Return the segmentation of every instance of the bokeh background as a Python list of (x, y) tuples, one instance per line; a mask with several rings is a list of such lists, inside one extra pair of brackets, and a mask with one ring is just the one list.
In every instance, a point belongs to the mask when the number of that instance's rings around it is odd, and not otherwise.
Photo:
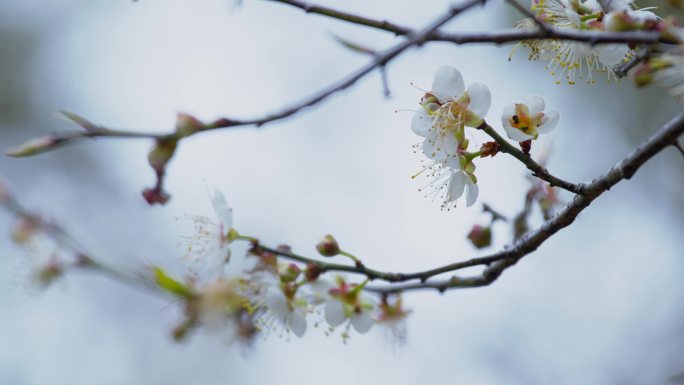
[[(563, 230), (490, 287), (437, 294), (429, 291), (407, 295), (405, 301), (412, 311), (404, 344), (378, 328), (343, 345), (341, 338), (311, 327), (304, 339), (270, 337), (248, 349), (223, 344), (200, 333), (179, 345), (168, 334), (179, 317), (175, 303), (101, 277), (76, 272), (45, 291), (34, 290), (26, 280), (26, 255), (4, 239), (0, 245), (0, 384), (329, 384), (371, 383), (528, 384), (667, 384), (684, 371), (683, 199), (684, 161), (674, 150), (666, 150), (627, 181), (596, 201), (570, 228)], [(523, 50), (507, 61), (512, 46), (431, 44), (403, 55), (387, 67), (392, 98), (383, 98), (380, 76), (376, 73), (349, 90), (293, 118), (258, 129), (248, 128), (209, 133), (184, 141), (169, 168), (168, 189), (174, 196), (166, 207), (147, 207), (139, 192), (154, 181), (146, 159), (150, 141), (97, 140), (28, 159), (0, 158), (0, 174), (25, 205), (61, 223), (98, 257), (128, 268), (155, 263), (181, 273), (182, 236), (190, 230), (186, 214), (211, 215), (206, 185), (223, 190), (234, 209), (237, 229), (271, 244), (288, 243), (297, 251), (314, 255), (313, 244), (327, 232), (371, 266), (398, 271), (422, 269), (478, 254), (463, 239), (471, 226), (486, 219), (477, 206), (443, 212), (416, 190), (425, 182), (410, 180), (421, 159), (409, 149), (419, 139), (410, 131), (411, 112), (394, 112), (415, 109), (423, 88), (429, 88), (434, 70), (445, 63), (459, 67), (467, 83), (479, 81), (489, 84), (494, 97), (488, 120), (497, 123), (502, 106), (534, 92), (545, 96), (548, 106), (561, 111), (561, 124), (554, 133), (550, 170), (569, 180), (588, 180), (605, 171), (681, 108), (660, 89), (637, 90), (630, 84), (558, 86), (540, 63), (529, 63)], [(115, 2), (72, 0), (33, 2), (6, 0), (0, 3), (0, 140), (3, 150), (38, 134), (74, 128), (56, 117), (56, 110), (69, 110), (110, 126), (160, 132), (171, 130), (178, 110), (204, 118), (256, 116), (294, 102), (355, 69), (367, 60), (332, 41), (331, 33), (381, 49), (396, 41), (392, 35), (332, 21), (267, 1), (246, 0), (237, 9), (229, 0)], [(520, 210), (527, 185), (524, 168), (513, 160), (500, 156), (478, 162), (480, 200), (510, 215)], [(325, 4), (418, 27), (443, 11), (445, 2), (336, 0)], [(489, 30), (511, 26), (520, 16), (499, 0), (456, 18), (449, 30)], [(495, 247), (501, 247), (511, 238), (505, 226), (497, 227)], [(7, 235), (11, 219), (0, 213), (0, 229)]]

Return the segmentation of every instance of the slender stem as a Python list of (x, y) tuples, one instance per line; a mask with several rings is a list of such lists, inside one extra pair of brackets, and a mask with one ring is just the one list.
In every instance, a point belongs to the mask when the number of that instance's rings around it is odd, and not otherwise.
[(543, 31), (547, 33), (551, 31), (551, 27), (541, 20), (529, 9), (525, 6), (521, 4), (516, 0), (507, 0), (507, 2), (517, 9), (520, 13), (534, 21), (537, 26)]
[[(259, 249), (299, 262), (318, 265), (321, 272), (330, 271), (341, 271), (355, 273), (366, 276), (368, 280), (379, 279), (392, 283), (405, 282), (386, 286), (365, 287), (368, 291), (384, 294), (396, 293), (410, 290), (433, 289), (443, 292), (448, 289), (485, 286), (491, 284), (506, 270), (517, 263), (520, 259), (533, 252), (555, 233), (570, 225), (581, 212), (589, 206), (591, 202), (618, 183), (632, 177), (641, 166), (668, 146), (675, 146), (681, 150), (677, 140), (684, 132), (684, 113), (675, 117), (606, 173), (587, 184), (580, 186), (585, 195), (577, 195), (556, 215), (543, 223), (541, 227), (524, 235), (511, 247), (490, 255), (454, 263), (420, 272), (410, 273), (390, 273), (368, 268), (360, 262), (353, 266), (328, 263), (311, 259), (285, 250), (273, 249), (259, 245)], [(156, 284), (143, 276), (134, 275), (112, 267), (88, 257), (77, 249), (74, 242), (71, 246), (80, 258), (78, 266), (91, 268), (110, 277), (123, 282), (161, 291)], [(0, 204), (16, 215), (37, 222), (40, 226), (60, 239), (69, 236), (55, 224), (49, 224), (24, 209), (10, 196), (6, 188), (0, 184)], [(469, 277), (453, 276), (447, 280), (428, 281), (434, 276), (470, 267), (483, 265), (487, 266), (480, 275)], [(238, 239), (256, 242), (253, 237), (239, 236)], [(406, 282), (417, 278), (419, 282)]]
[(114, 279), (115, 280), (125, 284), (129, 284), (131, 286), (139, 287), (158, 292), (168, 293), (166, 291), (160, 290), (153, 280), (149, 279), (143, 275), (135, 274), (107, 264), (101, 261), (96, 260), (92, 258), (81, 255), (81, 260), (77, 267), (90, 269)]
[(324, 16), (358, 25), (379, 29), (394, 33), (396, 35), (406, 35), (413, 32), (410, 28), (405, 27), (383, 20), (377, 20), (363, 16), (337, 10), (327, 7), (294, 0), (268, 0), (271, 1), (276, 2), (292, 6), (303, 10), (308, 13), (318, 14)]
[(359, 264), (360, 262), (360, 260), (358, 258), (351, 254), (345, 251), (341, 250), (340, 250), (339, 254), (347, 257), (351, 259), (354, 263)]
[(481, 129), (499, 144), (502, 152), (507, 153), (522, 162), (533, 174), (535, 176), (547, 182), (553, 187), (558, 187), (564, 189), (573, 193), (582, 195), (584, 193), (579, 185), (571, 183), (556, 177), (551, 174), (542, 166), (536, 162), (528, 155), (527, 155), (517, 148), (496, 132), (490, 125), (485, 122), (478, 128)]
[(676, 116), (607, 172), (584, 187), (585, 195), (577, 195), (556, 215), (543, 223), (541, 227), (524, 235), (510, 248), (503, 251), (500, 259), (492, 261), (481, 274), (473, 277), (464, 277), (454, 276), (446, 280), (371, 287), (365, 288), (369, 291), (385, 294), (396, 293), (409, 290), (432, 289), (442, 292), (448, 289), (486, 286), (496, 281), (501, 274), (525, 256), (531, 253), (558, 231), (572, 224), (576, 217), (598, 197), (620, 182), (631, 178), (641, 166), (667, 147), (675, 144), (680, 136), (684, 135), (684, 113)]
[(684, 155), (684, 149), (680, 143), (679, 142), (675, 142), (674, 145), (682, 155), (683, 157)]
[[(542, 23), (539, 30), (526, 30), (516, 29), (488, 32), (445, 32), (437, 30), (430, 35), (428, 41), (434, 41), (449, 42), (457, 44), (482, 43), (494, 43), (498, 44), (523, 40), (555, 39), (587, 42), (591, 44), (608, 43), (651, 44), (661, 41), (660, 33), (647, 31), (609, 32), (571, 30), (565, 29), (554, 29)], [(326, 7), (295, 0), (268, 0), (301, 9), (308, 13), (318, 14), (327, 17), (346, 22), (376, 29), (392, 33), (396, 35), (409, 35), (415, 32), (412, 28), (383, 20), (379, 20)], [(527, 10), (517, 2), (510, 2), (517, 5), (518, 11)]]

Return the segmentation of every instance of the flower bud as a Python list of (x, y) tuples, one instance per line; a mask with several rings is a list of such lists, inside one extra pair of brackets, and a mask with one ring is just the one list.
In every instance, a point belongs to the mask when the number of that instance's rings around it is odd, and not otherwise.
[(491, 245), (492, 235), (491, 228), (478, 225), (474, 225), (469, 233), (467, 237), (470, 241), (476, 248), (481, 249), (487, 247)]
[(66, 111), (60, 111), (61, 114), (70, 121), (75, 123), (80, 126), (84, 129), (89, 132), (93, 132), (99, 129), (99, 127), (93, 123), (88, 120), (77, 114)]
[(66, 139), (60, 139), (53, 136), (45, 136), (31, 139), (16, 147), (10, 149), (5, 153), (9, 156), (14, 157), (22, 157), (31, 156), (52, 150)]
[(159, 204), (161, 205), (165, 205), (171, 197), (167, 193), (159, 189), (155, 188), (149, 188), (142, 191), (142, 195), (143, 197), (149, 205)]
[(52, 258), (46, 265), (41, 267), (34, 272), (34, 276), (35, 280), (40, 286), (44, 288), (48, 287), (51, 283), (58, 279), (62, 276), (64, 271), (62, 266), (56, 258)]
[(340, 251), (339, 245), (333, 236), (327, 233), (323, 238), (316, 246), (317, 251), (323, 256), (328, 257), (332, 257), (338, 255)]
[(281, 272), (280, 277), (281, 281), (286, 283), (293, 282), (298, 278), (301, 273), (301, 269), (296, 265), (294, 264), (290, 264)]
[(643, 87), (648, 85), (653, 82), (653, 72), (648, 63), (642, 63), (636, 67), (629, 73), (634, 83), (638, 87)]
[(158, 140), (156, 144), (148, 154), (148, 161), (150, 165), (155, 171), (158, 174), (162, 174), (167, 164), (173, 156), (177, 143), (177, 139), (175, 138), (170, 139)]
[(31, 239), (40, 229), (40, 223), (37, 219), (29, 217), (21, 217), (17, 222), (12, 230), (11, 235), (11, 239), (16, 243), (20, 245), (27, 244)]
[(191, 135), (203, 129), (205, 126), (203, 123), (193, 116), (188, 114), (182, 113), (178, 113), (176, 123), (176, 132), (179, 137), (186, 137)]
[(481, 154), (480, 156), (484, 158), (485, 157), (489, 156), (493, 157), (499, 152), (501, 147), (498, 143), (494, 141), (490, 141), (490, 142), (483, 143), (480, 149)]
[(606, 31), (616, 32), (620, 32), (633, 30), (637, 29), (637, 22), (629, 14), (626, 10), (620, 10), (618, 11), (612, 11), (605, 15), (603, 19), (604, 27)]
[(320, 275), (322, 272), (321, 266), (319, 264), (315, 263), (308, 263), (307, 266), (306, 270), (304, 271), (305, 277), (308, 282), (312, 282), (316, 280)]

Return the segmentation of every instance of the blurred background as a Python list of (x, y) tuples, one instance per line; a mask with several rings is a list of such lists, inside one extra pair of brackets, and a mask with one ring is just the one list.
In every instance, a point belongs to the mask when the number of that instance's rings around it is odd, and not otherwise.
[[(668, 384), (684, 371), (684, 264), (682, 251), (684, 159), (670, 148), (596, 202), (579, 219), (486, 288), (406, 295), (405, 304), (414, 311), (407, 322), (407, 341), (401, 344), (379, 327), (344, 344), (338, 334), (326, 337), (321, 329), (311, 328), (303, 339), (272, 336), (249, 349), (226, 345), (200, 333), (178, 345), (169, 335), (179, 316), (175, 303), (98, 276), (77, 272), (44, 291), (34, 290), (26, 278), (26, 255), (4, 239), (0, 244), (0, 374), (1, 384), (320, 384), (380, 383), (521, 384)], [(540, 63), (529, 63), (523, 49), (507, 61), (512, 46), (431, 44), (402, 55), (387, 68), (392, 97), (383, 99), (381, 77), (374, 73), (354, 87), (293, 118), (257, 129), (248, 128), (213, 132), (184, 140), (170, 166), (167, 187), (173, 197), (165, 207), (147, 207), (139, 192), (155, 180), (146, 160), (149, 140), (96, 140), (24, 160), (0, 157), (0, 173), (24, 205), (62, 224), (94, 254), (107, 261), (131, 268), (153, 263), (181, 273), (182, 236), (191, 230), (185, 215), (212, 215), (206, 185), (222, 189), (234, 209), (236, 229), (271, 244), (288, 243), (297, 251), (314, 256), (314, 244), (328, 232), (370, 266), (396, 271), (423, 269), (479, 254), (464, 239), (472, 224), (486, 221), (478, 206), (445, 212), (417, 191), (425, 182), (409, 178), (420, 169), (420, 159), (409, 147), (420, 140), (410, 130), (411, 113), (394, 110), (414, 110), (423, 92), (411, 86), (429, 89), (435, 69), (446, 63), (460, 68), (467, 84), (478, 80), (490, 86), (494, 100), (487, 119), (497, 126), (503, 106), (533, 92), (545, 96), (548, 108), (561, 111), (561, 124), (550, 136), (554, 150), (548, 167), (558, 176), (574, 181), (589, 180), (608, 169), (681, 108), (660, 89), (635, 90), (631, 83), (558, 86)], [(396, 42), (392, 35), (336, 22), (275, 3), (247, 0), (237, 9), (229, 0), (116, 2), (64, 0), (37, 3), (7, 0), (0, 2), (0, 142), (4, 150), (36, 135), (75, 128), (57, 117), (57, 110), (69, 110), (107, 126), (164, 132), (173, 128), (176, 112), (183, 111), (207, 120), (223, 116), (245, 118), (280, 109), (363, 65), (368, 59), (345, 49), (331, 39), (332, 33), (380, 50)], [(528, 184), (522, 165), (502, 155), (478, 161), (480, 200), (511, 216), (520, 210)], [(445, 2), (377, 2), (339, 0), (320, 3), (420, 28), (445, 9)], [(490, 30), (509, 27), (521, 16), (498, 0), (455, 19), (449, 30)], [(509, 242), (508, 229), (497, 226), (493, 251)], [(12, 220), (2, 212), (0, 228), (7, 235)]]

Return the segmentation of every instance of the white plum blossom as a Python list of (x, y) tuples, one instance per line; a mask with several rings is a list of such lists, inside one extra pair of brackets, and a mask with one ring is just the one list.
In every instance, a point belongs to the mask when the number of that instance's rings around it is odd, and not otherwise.
[(473, 173), (460, 169), (454, 170), (449, 180), (449, 183), (447, 187), (447, 195), (446, 200), (450, 202), (456, 200), (462, 196), (465, 190), (466, 196), (466, 207), (471, 207), (476, 201), (479, 194), (479, 187), (477, 186), (475, 177)]
[(635, 67), (630, 73), (630, 75), (638, 86), (644, 86), (654, 82), (664, 88), (673, 96), (681, 102), (684, 102), (684, 48), (681, 48), (664, 53), (657, 53), (652, 55), (646, 60)]
[(558, 111), (545, 111), (545, 103), (543, 98), (537, 95), (531, 95), (526, 98), (525, 103), (514, 103), (505, 107), (501, 118), (503, 126), (509, 138), (520, 142), (532, 139), (537, 139), (538, 135), (547, 133), (553, 130), (558, 124), (560, 117)]
[(422, 145), (423, 153), (430, 159), (438, 162), (442, 162), (458, 157), (458, 150), (467, 147), (464, 131), (464, 126), (476, 127), (483, 123), (483, 118), (487, 113), (491, 104), (491, 95), (487, 86), (481, 83), (473, 83), (466, 89), (462, 76), (458, 70), (451, 66), (442, 66), (435, 73), (431, 91), (428, 92), (421, 103), (421, 107), (414, 116), (412, 122), (412, 131), (425, 139)]
[(252, 304), (249, 287), (240, 277), (232, 277), (228, 278), (220, 278), (197, 289), (197, 299), (190, 300), (193, 305), (188, 307), (193, 314), (188, 314), (192, 319), (196, 319), (203, 328), (205, 332), (227, 343), (231, 343), (238, 340), (249, 341), (256, 332), (250, 311)]
[(612, 8), (603, 18), (602, 22), (605, 30), (615, 32), (642, 29), (646, 23), (658, 21), (659, 17), (648, 9), (655, 9), (655, 7), (651, 7), (639, 9), (634, 5), (634, 0), (615, 0), (611, 3)]
[(421, 102), (421, 107), (414, 115), (411, 126), (413, 132), (424, 138), (420, 146), (423, 153), (429, 160), (419, 174), (427, 171), (431, 180), (429, 185), (431, 197), (439, 195), (444, 201), (442, 208), (447, 208), (459, 198), (467, 187), (467, 206), (472, 205), (476, 200), (478, 192), (472, 159), (467, 152), (469, 142), (465, 135), (465, 127), (478, 127), (484, 123), (484, 117), (487, 113), (491, 104), (491, 94), (487, 86), (481, 83), (473, 83), (466, 89), (461, 73), (453, 66), (442, 66), (436, 71), (431, 90), (426, 93)]
[[(557, 76), (557, 85), (564, 79), (570, 84), (574, 84), (580, 79), (586, 79), (588, 83), (595, 83), (593, 72), (606, 73), (608, 82), (615, 79), (612, 68), (630, 57), (633, 53), (627, 44), (603, 44), (595, 46), (582, 42), (551, 40), (532, 41), (528, 40), (520, 43), (530, 49), (529, 60), (542, 60), (550, 62), (546, 67), (552, 75)], [(629, 1), (614, 0), (615, 9), (606, 15), (604, 11), (596, 0), (581, 1), (577, 0), (534, 0), (532, 7), (539, 19), (559, 29), (588, 30), (625, 30), (623, 21), (626, 17), (632, 19), (632, 29), (642, 28), (645, 22), (658, 19), (654, 14), (644, 9), (638, 9)], [(530, 29), (537, 28), (536, 23), (530, 19), (525, 19), (517, 24), (517, 28)]]
[(186, 238), (188, 244), (186, 253), (183, 259), (192, 274), (201, 278), (216, 277), (221, 273), (225, 264), (229, 261), (231, 254), (229, 244), (239, 235), (233, 227), (233, 216), (232, 209), (228, 206), (224, 196), (217, 188), (211, 198), (212, 205), (216, 216), (216, 221), (205, 217), (193, 217), (196, 234)]
[(329, 290), (327, 299), (325, 303), (324, 317), (327, 323), (333, 328), (338, 326), (348, 321), (351, 326), (359, 333), (366, 333), (371, 329), (374, 323), (372, 314), (376, 308), (376, 304), (373, 298), (363, 295), (363, 288), (366, 284), (348, 284), (342, 276), (336, 276), (336, 286)]
[(303, 282), (297, 282), (301, 271), (296, 265), (275, 262), (277, 266), (272, 270), (261, 270), (253, 272), (249, 275), (249, 280), (260, 288), (256, 298), (257, 307), (262, 307), (266, 312), (259, 317), (259, 325), (263, 328), (274, 330), (283, 328), (286, 333), (292, 332), (298, 337), (302, 337), (307, 328), (306, 317), (309, 311), (309, 302), (303, 291)]
[(293, 289), (289, 287), (284, 291), (276, 289), (270, 290), (266, 300), (266, 305), (268, 310), (275, 318), (275, 319), (285, 327), (286, 331), (292, 331), (298, 337), (302, 337), (307, 329), (307, 325), (306, 316), (308, 312), (308, 301), (295, 293), (291, 294), (285, 291)]

